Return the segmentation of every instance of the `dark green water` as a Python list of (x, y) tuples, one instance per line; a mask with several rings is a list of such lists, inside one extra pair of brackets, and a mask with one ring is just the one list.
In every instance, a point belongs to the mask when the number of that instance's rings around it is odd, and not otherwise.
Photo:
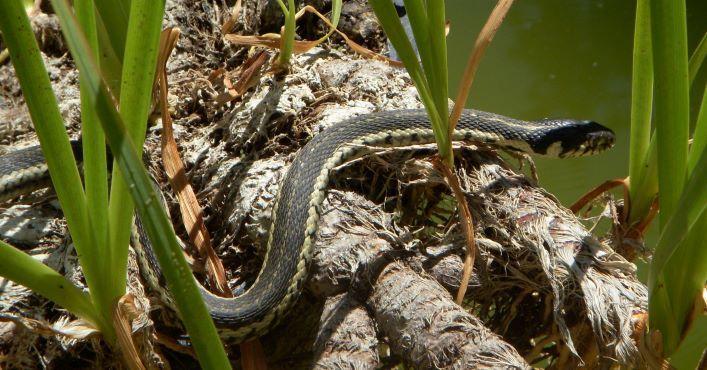
[[(541, 184), (557, 195), (563, 203), (569, 204), (590, 188), (608, 179), (627, 176), (630, 107), (632, 43), (635, 1), (623, 0), (517, 0), (487, 51), (480, 65), (467, 106), (525, 119), (556, 117), (592, 119), (613, 129), (617, 135), (617, 145), (612, 151), (594, 157), (559, 160), (537, 160)], [(451, 31), (448, 38), (451, 95), (456, 93), (457, 84), (477, 34), (497, 1), (487, 0), (447, 0), (447, 13), (451, 23)], [(688, 0), (688, 39), (691, 52), (707, 29), (707, 0)], [(705, 86), (705, 72), (696, 85)]]

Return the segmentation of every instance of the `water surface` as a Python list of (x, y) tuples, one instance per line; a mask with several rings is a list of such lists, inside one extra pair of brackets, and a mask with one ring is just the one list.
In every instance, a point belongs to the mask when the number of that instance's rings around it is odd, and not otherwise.
[[(595, 120), (613, 129), (617, 135), (617, 145), (612, 151), (593, 157), (574, 159), (552, 160), (537, 159), (541, 184), (555, 194), (565, 204), (571, 203), (590, 188), (608, 179), (628, 176), (628, 146), (630, 111), (631, 65), (635, 1), (621, 0), (592, 1), (586, 0), (518, 0), (514, 4), (481, 63), (467, 106), (525, 119), (534, 119), (548, 117), (565, 117)], [(449, 46), (450, 88), (453, 96), (475, 38), (496, 2), (489, 0), (447, 0), (447, 13), (451, 22), (451, 31), (448, 38)], [(688, 0), (688, 36), (690, 51), (694, 49), (700, 38), (707, 30), (707, 0)], [(701, 73), (697, 86), (705, 86), (705, 73)]]

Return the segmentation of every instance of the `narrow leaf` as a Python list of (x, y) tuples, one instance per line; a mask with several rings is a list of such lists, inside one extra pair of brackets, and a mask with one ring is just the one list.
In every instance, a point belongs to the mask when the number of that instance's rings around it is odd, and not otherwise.
[(700, 42), (695, 50), (689, 60), (689, 78), (690, 84), (692, 84), (704, 61), (707, 56), (707, 33), (704, 34)]
[(230, 365), (211, 319), (198, 290), (195, 280), (179, 246), (170, 221), (157, 196), (146, 171), (142, 165), (140, 156), (119, 114), (115, 108), (115, 102), (101, 78), (99, 70), (91, 56), (87, 42), (81, 33), (71, 11), (67, 0), (52, 0), (52, 4), (60, 20), (65, 37), (79, 70), (84, 73), (91, 91), (92, 100), (101, 116), (101, 122), (112, 151), (123, 173), (153, 247), (177, 306), (202, 366), (208, 369), (229, 369)]
[[(121, 82), (120, 113), (126, 123), (132, 140), (141, 153), (144, 140), (152, 93), (164, 5), (164, 0), (133, 0), (132, 4), (126, 41)], [(124, 290), (126, 284), (128, 247), (134, 209), (133, 203), (122, 173), (116, 162), (113, 173), (108, 211), (109, 223), (109, 241), (112, 284)]]
[(24, 286), (56, 303), (76, 315), (92, 323), (98, 327), (104, 327), (108, 324), (99, 325), (101, 320), (91, 302), (90, 296), (74, 286), (72, 282), (47, 266), (21, 251), (0, 240), (0, 275), (8, 279)]
[[(108, 196), (108, 186), (107, 159), (104, 135), (94, 108), (90, 103), (90, 99), (86, 94), (86, 85), (85, 76), (79, 74), (79, 81), (81, 88), (81, 117), (83, 149), (83, 167), (90, 226), (93, 231), (95, 244), (91, 246), (91, 252), (96, 255), (94, 260), (100, 263), (101, 278), (97, 281), (100, 285), (93, 291), (94, 301), (101, 312), (109, 312), (114, 301), (121, 295), (122, 291), (111, 282), (110, 273), (111, 260), (108, 248), (106, 248), (108, 239), (108, 220), (107, 216)], [(93, 1), (87, 0), (77, 0), (74, 4), (77, 17), (81, 23), (81, 27), (87, 35), (94, 57), (97, 57), (98, 41)]]
[(655, 80), (655, 115), (658, 158), (658, 177), (660, 192), (660, 205), (661, 209), (660, 224), (662, 230), (677, 208), (687, 175), (687, 165), (689, 122), (689, 101), (686, 14), (684, 1), (668, 0), (651, 0), (651, 30), (653, 45)]
[[(91, 230), (83, 187), (68, 136), (46, 71), (33, 33), (21, 1), (17, 0), (0, 1), (0, 29), (10, 53), (20, 85), (48, 165), (53, 185), (59, 199), (89, 287), (93, 291), (99, 290), (101, 277), (99, 256), (90, 249), (95, 244)], [(110, 338), (112, 328), (103, 326), (100, 329)]]
[(630, 141), (629, 174), (630, 180), (629, 184), (631, 201), (630, 222), (638, 221), (644, 217), (655, 195), (648, 192), (639, 192), (640, 186), (644, 181), (646, 163), (648, 159), (648, 150), (650, 143), (652, 105), (653, 93), (653, 58), (651, 44), (650, 21), (650, 7), (649, 0), (637, 0), (636, 15), (634, 35), (632, 83)]
[(404, 29), (401, 24), (394, 6), (390, 0), (369, 0), (369, 3), (373, 9), (390, 42), (394, 45), (399, 57), (413, 81), (430, 118), (435, 137), (441, 157), (446, 158), (451, 155), (445, 151), (450, 147), (447, 134), (445, 131), (447, 125), (443, 126), (442, 120), (436, 108), (427, 78), (424, 74), (412, 45)]
[(696, 164), (698, 159), (707, 149), (707, 87), (702, 95), (702, 99), (693, 135), (693, 142), (690, 148), (688, 160), (688, 169), (689, 173), (693, 173), (697, 169)]

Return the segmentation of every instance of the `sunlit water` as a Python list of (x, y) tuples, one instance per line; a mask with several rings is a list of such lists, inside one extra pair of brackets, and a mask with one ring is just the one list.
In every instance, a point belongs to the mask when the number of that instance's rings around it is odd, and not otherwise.
[[(626, 0), (591, 1), (587, 0), (516, 0), (483, 59), (472, 89), (468, 107), (491, 111), (518, 118), (533, 119), (548, 117), (563, 117), (595, 120), (613, 129), (617, 135), (617, 146), (611, 151), (594, 157), (558, 160), (538, 159), (541, 184), (555, 194), (564, 204), (569, 204), (590, 188), (610, 178), (625, 177), (628, 171), (628, 151), (630, 104), (632, 44), (635, 2)], [(447, 0), (447, 13), (451, 23), (451, 31), (448, 38), (449, 46), (450, 86), (453, 96), (475, 38), (496, 1), (486, 0)], [(690, 52), (707, 30), (707, 0), (688, 0), (688, 27)], [(695, 85), (705, 87), (705, 72)]]

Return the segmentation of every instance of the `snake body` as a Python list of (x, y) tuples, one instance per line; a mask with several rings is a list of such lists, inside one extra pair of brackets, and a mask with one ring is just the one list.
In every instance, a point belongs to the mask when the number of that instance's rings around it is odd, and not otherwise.
[[(313, 239), (317, 230), (321, 207), (332, 171), (344, 163), (360, 157), (379, 147), (393, 148), (434, 143), (434, 135), (424, 110), (405, 110), (374, 113), (357, 117), (335, 124), (318, 134), (298, 152), (280, 185), (274, 208), (266, 255), (259, 275), (253, 285), (242, 295), (232, 298), (224, 298), (211, 293), (200, 285), (204, 300), (223, 337), (231, 342), (240, 342), (263, 334), (283, 317), (298, 298), (308, 275), (308, 266), (312, 256)], [(456, 142), (479, 143), (524, 153), (563, 158), (594, 154), (612, 146), (614, 141), (612, 130), (592, 121), (558, 120), (522, 121), (483, 111), (465, 110), (454, 131), (452, 140)], [(37, 146), (0, 157), (0, 197), (17, 195), (26, 185), (37, 184), (47, 178), (46, 164)], [(138, 252), (142, 270), (152, 270), (143, 274), (154, 289), (164, 292), (156, 259), (146, 239), (142, 238), (145, 249)]]

